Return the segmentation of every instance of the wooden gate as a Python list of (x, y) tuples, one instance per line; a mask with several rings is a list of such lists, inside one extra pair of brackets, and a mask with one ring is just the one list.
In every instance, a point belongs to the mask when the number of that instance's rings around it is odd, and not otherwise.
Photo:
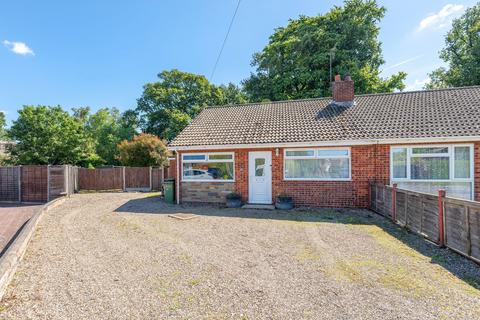
[(151, 190), (151, 167), (125, 167), (125, 189), (146, 190)]
[(48, 166), (38, 166), (30, 165), (28, 166), (22, 166), (20, 170), (21, 180), (21, 201), (26, 202), (44, 202), (48, 201)]

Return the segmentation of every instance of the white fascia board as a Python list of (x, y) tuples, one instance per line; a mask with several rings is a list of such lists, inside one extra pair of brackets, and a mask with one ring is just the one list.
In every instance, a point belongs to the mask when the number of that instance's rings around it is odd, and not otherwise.
[(168, 147), (168, 150), (175, 151), (202, 150), (214, 150), (219, 149), (223, 150), (228, 149), (248, 149), (271, 148), (288, 148), (313, 147), (348, 146), (363, 145), (386, 144), (396, 144), (431, 143), (438, 143), (447, 142), (451, 143), (456, 142), (467, 142), (480, 141), (480, 136), (459, 136), (457, 137), (415, 138), (393, 139), (378, 139), (356, 140), (325, 141), (309, 142), (270, 143), (260, 144), (236, 144), (214, 145), (187, 146), (175, 147)]

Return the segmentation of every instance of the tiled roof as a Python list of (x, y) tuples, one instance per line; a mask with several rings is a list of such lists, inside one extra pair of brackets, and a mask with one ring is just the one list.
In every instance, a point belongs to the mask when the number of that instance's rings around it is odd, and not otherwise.
[(247, 144), (263, 144), (297, 142), (322, 142), (347, 140), (420, 138), (443, 137), (480, 136), (480, 86), (460, 88), (385, 94), (360, 95), (355, 97), (355, 105), (351, 107), (342, 107), (331, 103), (331, 98), (300, 100), (206, 108), (170, 143), (170, 147)]

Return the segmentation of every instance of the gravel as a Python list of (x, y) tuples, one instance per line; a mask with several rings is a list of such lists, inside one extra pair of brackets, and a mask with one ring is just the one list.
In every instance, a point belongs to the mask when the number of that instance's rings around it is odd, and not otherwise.
[[(472, 262), (446, 249), (440, 249), (367, 210), (331, 209), (285, 212), (168, 205), (148, 194), (134, 193), (77, 194), (64, 203), (45, 214), (8, 291), (0, 306), (0, 319), (255, 319), (476, 319), (480, 313), (480, 268)], [(168, 213), (198, 213), (199, 218), (185, 221), (169, 218)]]

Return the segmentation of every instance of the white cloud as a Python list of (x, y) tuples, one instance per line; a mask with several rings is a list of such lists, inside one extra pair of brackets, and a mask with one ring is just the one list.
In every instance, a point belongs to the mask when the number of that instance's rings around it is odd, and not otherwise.
[(406, 91), (413, 91), (422, 90), (426, 84), (427, 84), (430, 82), (430, 78), (426, 77), (428, 78), (420, 79), (414, 79), (416, 80), (412, 83), (407, 84), (405, 89), (403, 90)]
[(387, 67), (382, 70), (384, 71), (389, 70), (400, 66), (417, 60), (424, 56), (423, 55), (422, 53), (422, 55), (418, 55), (404, 60), (392, 65), (388, 66)]
[(453, 18), (453, 16), (461, 12), (465, 9), (465, 5), (455, 4), (446, 4), (439, 12), (430, 14), (421, 21), (418, 27), (419, 31), (429, 28), (436, 28), (436, 29), (448, 26)]
[(3, 41), (4, 46), (8, 48), (11, 51), (17, 54), (22, 55), (34, 55), (34, 53), (32, 49), (27, 46), (24, 42), (13, 42), (6, 40)]

